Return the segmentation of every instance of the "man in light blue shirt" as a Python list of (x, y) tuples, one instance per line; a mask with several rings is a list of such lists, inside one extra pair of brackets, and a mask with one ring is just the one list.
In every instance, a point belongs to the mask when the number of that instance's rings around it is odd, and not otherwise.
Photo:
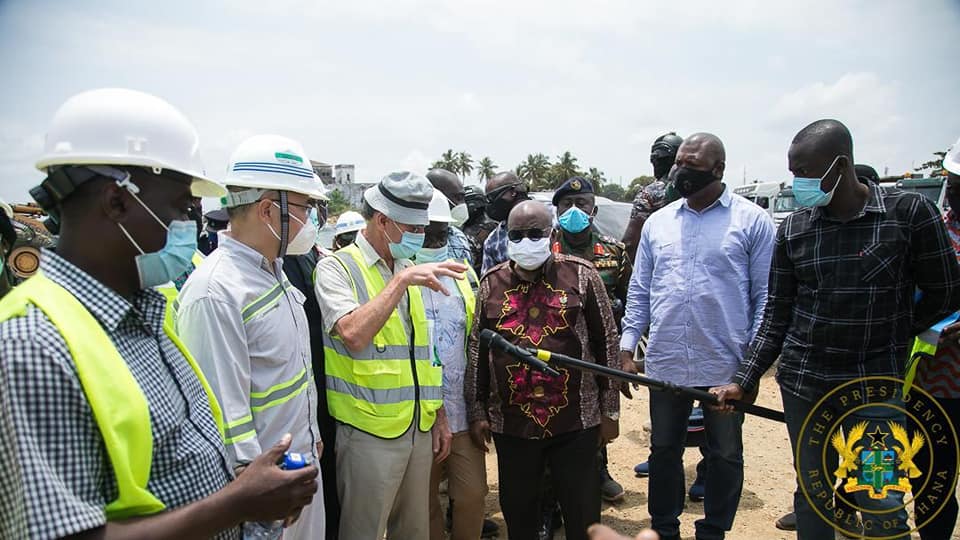
[[(721, 141), (714, 135), (699, 132), (684, 140), (676, 157), (675, 186), (682, 197), (651, 216), (642, 230), (634, 271), (629, 289), (620, 348), (622, 361), (630, 361), (642, 332), (650, 330), (644, 371), (652, 378), (705, 389), (731, 381), (762, 318), (775, 233), (773, 222), (762, 208), (731, 192), (721, 181), (725, 164), (725, 152)], [(679, 537), (679, 518), (684, 504), (684, 474), (682, 461), (687, 421), (693, 404), (692, 399), (654, 390), (650, 399), (652, 445), (648, 507), (654, 528), (665, 540)], [(697, 539), (721, 539), (732, 526), (743, 486), (742, 413), (726, 414), (705, 408), (707, 476), (704, 508), (706, 517), (696, 522)]]

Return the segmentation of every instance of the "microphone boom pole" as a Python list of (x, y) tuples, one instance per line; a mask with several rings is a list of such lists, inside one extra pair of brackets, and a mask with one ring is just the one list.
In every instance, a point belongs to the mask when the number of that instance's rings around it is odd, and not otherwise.
[[(488, 345), (514, 356), (534, 369), (545, 371), (544, 366), (552, 375), (557, 372), (549, 367), (550, 364), (596, 373), (614, 379), (639, 384), (658, 391), (664, 391), (693, 398), (710, 405), (718, 405), (719, 401), (716, 396), (706, 391), (629, 373), (613, 368), (588, 362), (558, 353), (540, 349), (525, 349), (514, 345), (498, 334), (488, 329), (481, 331), (480, 340)], [(735, 410), (745, 413), (784, 423), (785, 419), (783, 412), (753, 404), (727, 399), (726, 404), (732, 405)]]

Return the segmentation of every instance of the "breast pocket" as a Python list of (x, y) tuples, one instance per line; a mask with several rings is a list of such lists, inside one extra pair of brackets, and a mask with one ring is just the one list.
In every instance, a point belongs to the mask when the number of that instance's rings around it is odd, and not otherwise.
[(898, 244), (891, 242), (878, 242), (870, 244), (863, 249), (860, 259), (860, 275), (863, 282), (878, 286), (894, 286), (899, 279), (902, 269), (902, 263), (904, 256), (903, 249)]

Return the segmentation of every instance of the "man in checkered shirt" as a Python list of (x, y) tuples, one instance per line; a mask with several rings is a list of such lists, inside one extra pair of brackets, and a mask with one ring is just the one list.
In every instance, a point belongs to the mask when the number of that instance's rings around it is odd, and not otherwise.
[[(852, 138), (845, 125), (835, 120), (819, 120), (802, 129), (793, 139), (788, 156), (790, 169), (797, 179), (820, 179), (819, 192), (802, 194), (795, 179), (794, 192), (800, 205), (808, 198), (807, 207), (789, 215), (779, 228), (771, 266), (766, 307), (762, 324), (731, 384), (711, 389), (721, 399), (739, 399), (755, 390), (763, 373), (780, 357), (777, 374), (792, 448), (796, 449), (803, 423), (820, 399), (832, 389), (848, 381), (869, 376), (901, 377), (913, 337), (960, 308), (960, 267), (937, 208), (921, 195), (897, 190), (882, 190), (874, 183), (858, 180), (854, 167)], [(794, 499), (799, 540), (833, 537), (833, 526), (817, 516), (803, 494), (796, 493)], [(877, 516), (906, 525), (906, 514), (896, 495), (879, 502), (858, 498), (858, 506), (872, 508), (862, 512), (865, 525), (879, 528)], [(819, 453), (805, 451), (797, 470), (816, 470)], [(892, 538), (906, 532), (887, 529)], [(923, 292), (922, 298), (914, 304), (916, 289)]]
[[(166, 299), (146, 284), (146, 258), (171, 248), (167, 231), (175, 221), (186, 221), (192, 192), (203, 179), (187, 172), (171, 156), (178, 150), (196, 151), (196, 132), (176, 109), (155, 97), (124, 89), (90, 91), (73, 97), (58, 111), (47, 137), (47, 154), (38, 165), (49, 175), (42, 185), (46, 206), (60, 214), (61, 234), (57, 251), (43, 251), (39, 272), (75, 298), (90, 314), (116, 348), (146, 400), (153, 446), (147, 490), (165, 506), (163, 512), (110, 522), (104, 508), (118, 497), (118, 485), (106, 444), (77, 373), (77, 365), (60, 331), (39, 307), (29, 304), (24, 314), (0, 322), (0, 394), (9, 398), (14, 430), (3, 435), (15, 439), (15, 460), (22, 471), (23, 498), (29, 538), (53, 538), (74, 535), (83, 538), (139, 537), (240, 538), (240, 522), (274, 520), (295, 514), (316, 491), (316, 467), (284, 472), (274, 465), (291, 442), (289, 436), (256, 459), (236, 481), (226, 461), (224, 446), (202, 383), (163, 329)], [(55, 165), (45, 166), (53, 153), (69, 148), (73, 153)], [(147, 158), (169, 166), (139, 167)], [(48, 179), (58, 177), (57, 192), (51, 192)], [(127, 145), (134, 139), (145, 141), (145, 149)], [(173, 141), (178, 131), (186, 141)]]

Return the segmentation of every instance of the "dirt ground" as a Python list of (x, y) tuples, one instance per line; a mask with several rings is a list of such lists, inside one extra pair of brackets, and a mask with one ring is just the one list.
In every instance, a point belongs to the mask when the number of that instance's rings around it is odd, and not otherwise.
[[(726, 537), (731, 540), (795, 540), (795, 533), (775, 529), (774, 521), (792, 508), (792, 495), (794, 484), (790, 446), (785, 424), (747, 415), (743, 430), (745, 471), (743, 492), (734, 526)], [(608, 449), (609, 471), (625, 488), (626, 498), (618, 504), (603, 503), (602, 522), (626, 534), (635, 534), (650, 523), (647, 507), (647, 479), (634, 477), (633, 466), (647, 459), (649, 452), (649, 433), (642, 428), (648, 420), (648, 390), (634, 391), (634, 400), (621, 400), (620, 436)], [(500, 540), (507, 537), (502, 515), (499, 509), (496, 455), (492, 451), (487, 461), (489, 492), (487, 499), (487, 512), (501, 527)], [(680, 518), (682, 539), (694, 539), (694, 521), (704, 515), (703, 504), (687, 501), (685, 510)], [(762, 382), (757, 404), (782, 410), (779, 393), (772, 375), (768, 374)], [(692, 447), (686, 452), (684, 462), (687, 487), (693, 482), (699, 451)], [(565, 538), (561, 528), (555, 538)]]

